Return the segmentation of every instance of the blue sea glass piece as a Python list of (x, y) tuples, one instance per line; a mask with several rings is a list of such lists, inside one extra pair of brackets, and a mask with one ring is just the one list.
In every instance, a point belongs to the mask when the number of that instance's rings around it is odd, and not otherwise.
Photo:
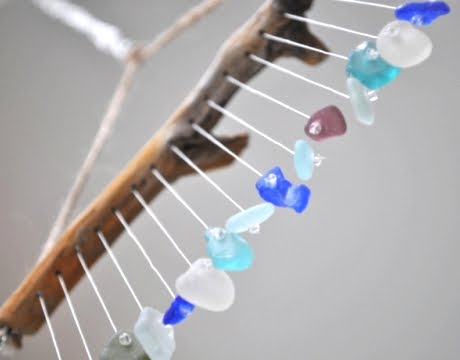
[(450, 8), (448, 4), (443, 1), (427, 1), (425, 2), (411, 2), (401, 5), (395, 9), (395, 17), (400, 20), (408, 21), (415, 25), (422, 25), (426, 26), (432, 23), (436, 19), (441, 16), (449, 14)]
[(314, 168), (314, 160), (315, 156), (314, 152), (312, 148), (307, 141), (303, 140), (299, 140), (295, 142), (294, 151), (294, 166), (298, 177), (303, 180), (307, 181), (312, 177)]
[(183, 299), (181, 296), (177, 296), (171, 304), (169, 308), (165, 313), (163, 317), (163, 325), (174, 325), (179, 323), (186, 319), (188, 315), (192, 313), (196, 306)]
[(270, 218), (274, 214), (275, 208), (273, 204), (267, 203), (263, 203), (244, 210), (230, 217), (227, 221), (225, 227), (228, 232), (235, 233), (239, 233), (248, 231), (252, 228), (256, 227)]
[(205, 233), (205, 238), (207, 242), (207, 252), (212, 261), (214, 268), (226, 271), (242, 271), (248, 269), (252, 264), (254, 255), (252, 249), (246, 240), (237, 234), (229, 232), (224, 229), (218, 228), (207, 229)]
[(284, 175), (279, 167), (273, 167), (258, 180), (256, 184), (256, 187), (262, 199), (279, 207), (290, 207), (298, 213), (304, 212), (308, 204), (310, 196), (310, 189), (306, 186), (302, 184), (297, 186), (294, 185), (284, 177)]
[(170, 360), (174, 352), (175, 348), (174, 332), (173, 327), (163, 325), (163, 314), (155, 309), (146, 306), (142, 311), (134, 327), (134, 331), (135, 336), (151, 360)]
[(365, 86), (369, 89), (376, 90), (386, 85), (395, 79), (400, 74), (400, 68), (391, 65), (381, 57), (377, 49), (375, 41), (365, 41), (356, 47), (351, 53), (349, 57), (346, 69), (347, 74), (352, 76), (360, 81)]

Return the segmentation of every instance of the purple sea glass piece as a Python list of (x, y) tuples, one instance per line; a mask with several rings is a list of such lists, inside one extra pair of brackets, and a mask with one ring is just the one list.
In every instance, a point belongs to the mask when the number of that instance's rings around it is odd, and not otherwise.
[(347, 129), (347, 125), (344, 117), (340, 109), (335, 106), (331, 105), (324, 108), (314, 113), (309, 120), (305, 128), (305, 132), (307, 136), (314, 140), (319, 141), (326, 139), (330, 137), (339, 136), (345, 134)]
[(288, 180), (287, 180), (279, 167), (273, 167), (258, 180), (256, 184), (256, 187), (262, 199), (279, 207), (286, 207), (291, 208), (298, 213), (300, 213), (304, 211), (308, 205), (311, 192), (307, 186), (303, 184), (295, 186)]

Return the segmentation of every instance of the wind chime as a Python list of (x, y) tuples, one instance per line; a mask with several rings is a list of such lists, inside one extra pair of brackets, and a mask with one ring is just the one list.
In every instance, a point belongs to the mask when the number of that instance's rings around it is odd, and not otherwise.
[[(212, 65), (193, 92), (130, 163), (64, 233), (57, 243), (25, 279), (0, 310), (1, 348), (20, 347), (22, 336), (35, 333), (46, 321), (57, 356), (61, 360), (59, 346), (50, 319), (51, 314), (63, 299), (67, 301), (88, 357), (92, 357), (73, 306), (69, 292), (84, 275), (88, 278), (113, 329), (114, 335), (99, 355), (99, 359), (141, 359), (164, 360), (171, 359), (175, 350), (174, 327), (188, 318), (197, 307), (208, 311), (219, 312), (229, 309), (234, 302), (235, 288), (229, 273), (248, 269), (253, 264), (253, 250), (242, 234), (259, 232), (261, 224), (273, 216), (277, 207), (299, 214), (304, 213), (310, 200), (311, 191), (305, 183), (325, 158), (315, 152), (311, 143), (346, 134), (347, 127), (345, 119), (339, 108), (333, 105), (321, 109), (310, 116), (279, 100), (246, 84), (255, 75), (266, 66), (349, 100), (357, 121), (365, 125), (372, 125), (376, 119), (371, 103), (377, 99), (377, 91), (397, 78), (402, 69), (420, 64), (431, 55), (432, 42), (420, 27), (429, 25), (437, 18), (450, 12), (449, 6), (443, 1), (413, 2), (395, 6), (352, 0), (335, 0), (343, 2), (392, 10), (396, 19), (391, 21), (376, 35), (341, 27), (305, 17), (304, 13), (310, 8), (312, 0), (268, 0), (249, 21), (224, 44)], [(250, 92), (306, 118), (305, 133), (309, 141), (303, 136), (291, 148), (279, 142), (226, 109), (225, 106), (238, 89)], [(169, 309), (159, 309), (141, 304), (111, 249), (111, 245), (123, 230), (132, 239), (173, 298)], [(206, 252), (208, 256), (192, 261), (183, 252), (148, 204), (165, 187), (203, 226)], [(108, 254), (138, 306), (140, 313), (131, 330), (118, 330), (91, 275), (90, 268), (103, 253)], [(284, 150), (290, 155), (298, 180), (287, 179), (279, 165), (262, 172), (239, 156), (247, 142), (247, 136), (217, 137), (210, 132), (221, 116), (232, 120)], [(186, 263), (187, 269), (176, 280), (175, 291), (169, 286), (151, 260), (129, 224), (142, 210), (146, 211), (159, 227)], [(177, 178), (195, 171), (235, 206), (238, 212), (221, 223), (218, 227), (210, 227), (171, 185)], [(207, 170), (230, 164), (235, 159), (259, 177), (253, 186), (263, 202), (244, 209), (206, 174)], [(280, 56), (293, 56), (313, 66), (329, 55), (343, 60), (347, 94), (307, 78), (274, 63)], [(331, 52), (309, 31), (308, 23), (350, 33), (367, 38), (346, 56)]]

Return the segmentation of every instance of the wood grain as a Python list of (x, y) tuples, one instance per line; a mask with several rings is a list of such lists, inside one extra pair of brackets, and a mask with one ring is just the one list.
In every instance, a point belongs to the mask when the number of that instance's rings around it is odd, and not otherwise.
[[(35, 333), (44, 324), (44, 317), (36, 293), (42, 293), (50, 315), (62, 301), (63, 294), (55, 273), (61, 272), (69, 289), (73, 288), (85, 274), (75, 254), (75, 247), (79, 246), (84, 257), (90, 267), (104, 254), (104, 249), (94, 230), (101, 229), (110, 244), (114, 242), (122, 231), (122, 226), (113, 214), (113, 209), (119, 209), (127, 220), (132, 221), (143, 209), (132, 194), (132, 186), (136, 187), (146, 200), (150, 201), (162, 190), (162, 186), (149, 170), (154, 166), (171, 182), (193, 171), (168, 148), (174, 143), (204, 170), (210, 170), (230, 164), (234, 160), (221, 150), (195, 133), (190, 125), (191, 121), (198, 123), (205, 129), (212, 130), (222, 115), (209, 108), (205, 100), (209, 98), (222, 106), (226, 105), (239, 88), (225, 80), (226, 73), (246, 83), (264, 67), (254, 62), (246, 56), (251, 53), (271, 61), (283, 56), (293, 56), (310, 65), (318, 64), (326, 57), (322, 54), (267, 41), (261, 34), (261, 30), (318, 48), (327, 50), (323, 43), (309, 32), (307, 25), (286, 19), (282, 13), (286, 11), (296, 14), (302, 14), (311, 7), (312, 0), (269, 0), (239, 29), (226, 41), (198, 84), (179, 107), (150, 140), (102, 192), (76, 219), (60, 237), (56, 245), (32, 270), (16, 290), (0, 309), (0, 327), (8, 328), (18, 346), (21, 336)], [(248, 143), (248, 136), (243, 134), (219, 139), (235, 153), (241, 153)]]

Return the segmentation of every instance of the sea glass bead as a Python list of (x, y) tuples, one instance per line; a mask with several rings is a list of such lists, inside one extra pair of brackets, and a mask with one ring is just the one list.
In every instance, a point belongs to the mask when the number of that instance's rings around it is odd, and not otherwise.
[(307, 181), (312, 177), (314, 168), (314, 161), (315, 155), (313, 150), (311, 146), (304, 140), (299, 140), (295, 142), (294, 151), (294, 166), (298, 177), (303, 180)]
[(173, 327), (163, 325), (163, 314), (157, 310), (150, 307), (145, 307), (141, 312), (139, 317), (134, 326), (134, 332), (135, 336), (151, 360), (170, 360), (175, 350), (175, 343)]
[(381, 31), (378, 36), (377, 43), (377, 48), (381, 56), (390, 64), (402, 68), (406, 68), (414, 66), (426, 60), (431, 54), (433, 46), (429, 37), (424, 33), (409, 23), (402, 21), (393, 21), (386, 25)]
[(229, 232), (224, 229), (218, 228), (206, 229), (205, 236), (207, 243), (206, 250), (212, 261), (214, 268), (227, 271), (242, 271), (248, 269), (252, 264), (254, 255), (252, 249), (246, 240), (237, 234)]
[(145, 352), (143, 348), (136, 338), (132, 332), (128, 331), (120, 331), (113, 335), (106, 347), (102, 351), (99, 357), (100, 360), (149, 360), (149, 358)]
[(391, 65), (381, 57), (377, 49), (375, 41), (365, 41), (356, 47), (352, 52), (349, 57), (346, 69), (347, 73), (360, 81), (365, 86), (369, 89), (376, 90), (386, 85), (395, 79), (400, 74), (400, 68)]
[(346, 81), (347, 86), (351, 104), (355, 115), (357, 120), (361, 123), (365, 125), (372, 125), (375, 120), (375, 115), (372, 106), (370, 99), (369, 101), (368, 91), (370, 91), (356, 79), (352, 77), (348, 77)]
[(177, 278), (175, 285), (177, 293), (185, 300), (199, 307), (210, 311), (219, 312), (227, 310), (233, 304), (235, 296), (235, 288), (232, 280), (224, 271), (216, 269), (212, 264), (211, 258), (200, 258), (194, 262), (188, 270)]
[(165, 313), (163, 317), (163, 325), (175, 325), (181, 322), (187, 318), (194, 310), (195, 306), (178, 295), (173, 301), (168, 309)]
[(319, 110), (312, 115), (309, 120), (305, 127), (305, 132), (307, 136), (313, 140), (320, 141), (332, 137), (339, 136), (345, 134), (347, 127), (345, 119), (340, 109), (335, 106), (331, 105)]
[(274, 214), (275, 208), (273, 204), (267, 203), (262, 203), (244, 210), (230, 217), (226, 222), (225, 227), (227, 231), (234, 233), (239, 233), (249, 231), (253, 229), (270, 218)]
[(423, 2), (411, 2), (401, 5), (395, 9), (395, 17), (400, 20), (408, 21), (416, 25), (427, 25), (431, 24), (434, 20), (443, 15), (447, 15), (450, 11), (449, 5), (443, 1), (427, 1)]
[(284, 177), (284, 175), (279, 167), (273, 167), (256, 182), (256, 187), (262, 199), (279, 207), (288, 207), (294, 209), (298, 214), (304, 211), (308, 205), (310, 195), (310, 191), (308, 187), (302, 184), (297, 186), (294, 185)]

